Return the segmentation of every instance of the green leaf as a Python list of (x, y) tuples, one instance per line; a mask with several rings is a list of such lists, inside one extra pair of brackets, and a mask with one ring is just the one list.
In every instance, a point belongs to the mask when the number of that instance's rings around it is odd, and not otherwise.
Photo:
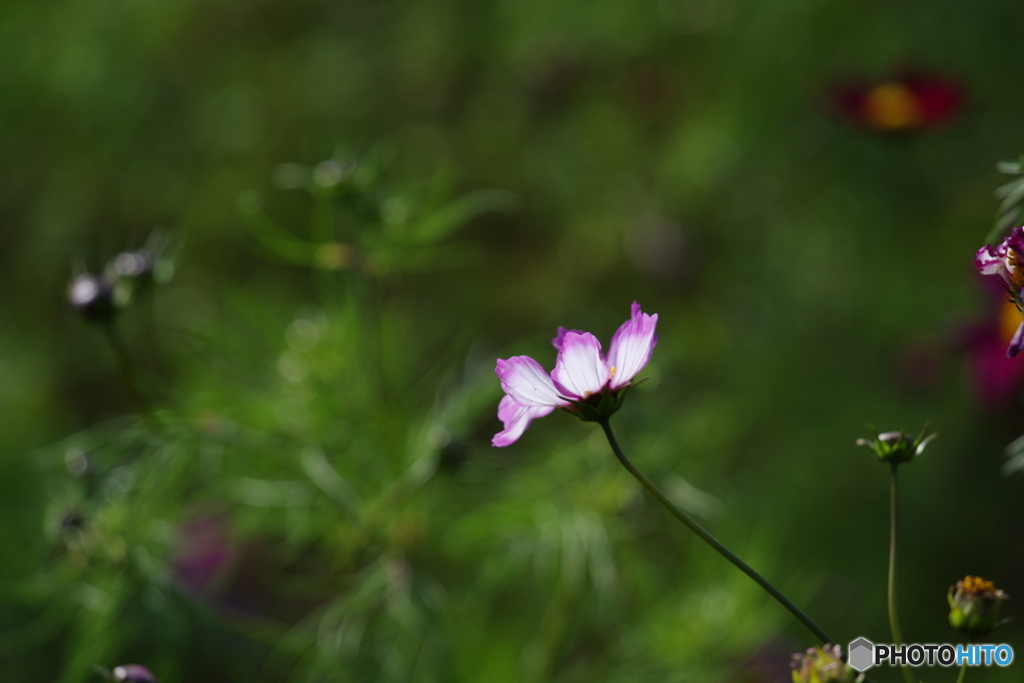
[(518, 206), (519, 200), (516, 194), (502, 190), (488, 189), (471, 192), (459, 197), (444, 207), (419, 220), (408, 232), (407, 241), (417, 245), (426, 245), (440, 242), (473, 218), (484, 213), (493, 212), (509, 213)]
[(998, 172), (1008, 174), (1017, 174), (1021, 173), (1021, 163), (1019, 162), (1002, 161), (996, 163), (996, 168)]
[(1005, 474), (1011, 474), (1024, 470), (1024, 434), (1008, 444), (1005, 451), (1010, 460), (1002, 467)]
[(1017, 195), (1018, 196), (1024, 186), (1024, 178), (1022, 178), (1011, 182), (1003, 184), (994, 191), (995, 196), (1001, 198)]

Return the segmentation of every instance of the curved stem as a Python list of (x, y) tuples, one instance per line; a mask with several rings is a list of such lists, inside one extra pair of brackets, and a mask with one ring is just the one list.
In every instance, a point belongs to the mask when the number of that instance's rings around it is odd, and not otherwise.
[(834, 644), (835, 641), (778, 589), (726, 547), (688, 515), (674, 504), (641, 472), (633, 465), (623, 452), (616, 439), (607, 420), (602, 420), (600, 423), (613, 451), (620, 462), (668, 511), (725, 558), (757, 583), (804, 625), (824, 644)]
[[(890, 626), (894, 645), (902, 646), (902, 639), (900, 625), (897, 611), (896, 590), (896, 579), (899, 537), (898, 518), (898, 490), (897, 481), (898, 463), (894, 462), (891, 465), (891, 504), (890, 527), (890, 547), (888, 571), (888, 607)], [(904, 663), (901, 667), (907, 683), (913, 683), (913, 677), (908, 667)]]

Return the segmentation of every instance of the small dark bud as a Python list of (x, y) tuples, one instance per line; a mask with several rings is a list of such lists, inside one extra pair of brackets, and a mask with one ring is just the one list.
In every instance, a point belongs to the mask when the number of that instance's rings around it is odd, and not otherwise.
[(82, 529), (85, 523), (85, 520), (82, 514), (77, 510), (71, 510), (63, 518), (61, 522), (61, 531), (63, 532), (78, 529)]
[(928, 434), (928, 425), (926, 424), (921, 432), (916, 438), (912, 438), (902, 430), (895, 432), (876, 433), (875, 440), (858, 439), (855, 445), (869, 447), (876, 455), (880, 461), (899, 464), (909, 462), (922, 453), (929, 442), (935, 438), (937, 434)]
[(144, 666), (137, 664), (127, 664), (116, 667), (112, 672), (113, 680), (117, 683), (158, 683), (156, 677)]
[(155, 263), (155, 258), (148, 250), (142, 249), (137, 251), (123, 252), (115, 257), (111, 263), (112, 270), (120, 277), (144, 278), (151, 277)]
[(88, 274), (83, 274), (72, 280), (68, 287), (68, 299), (72, 306), (87, 320), (91, 322), (106, 323), (110, 322), (118, 311), (114, 299), (114, 284), (105, 277)]

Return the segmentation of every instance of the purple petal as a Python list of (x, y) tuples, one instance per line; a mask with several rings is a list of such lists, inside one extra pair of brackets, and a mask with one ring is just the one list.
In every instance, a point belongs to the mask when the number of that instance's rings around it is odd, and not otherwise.
[(1000, 246), (1000, 251), (1004, 254), (1006, 249), (1011, 249), (1020, 255), (1024, 255), (1024, 227), (1020, 226), (1013, 228), (1010, 234)]
[(499, 404), (497, 418), (507, 427), (508, 423), (513, 420), (516, 413), (522, 406), (511, 396), (506, 394), (501, 400)]
[(137, 664), (128, 664), (115, 667), (112, 673), (113, 679), (116, 683), (157, 683), (155, 676), (144, 666)]
[(552, 340), (552, 344), (556, 349), (560, 351), (562, 346), (563, 341), (566, 334), (570, 331), (579, 334), (583, 334), (583, 332), (576, 330), (567, 330), (566, 328), (559, 326), (556, 337)]
[(505, 360), (497, 359), (496, 371), (504, 391), (515, 399), (521, 406), (553, 406), (566, 405), (565, 401), (560, 398), (551, 378), (535, 360), (527, 356), (517, 356)]
[(522, 435), (533, 419), (545, 416), (554, 410), (554, 406), (525, 406), (518, 403), (512, 396), (506, 395), (499, 404), (498, 417), (503, 423), (504, 429), (492, 438), (492, 446), (503, 447), (513, 444)]
[(1008, 281), (1009, 277), (1005, 262), (1005, 258), (1001, 255), (989, 245), (986, 245), (976, 252), (975, 263), (976, 268), (984, 275), (998, 275)]
[(1009, 346), (1007, 350), (1007, 358), (1014, 358), (1024, 347), (1024, 322), (1022, 322), (1012, 338)]
[(609, 387), (614, 390), (626, 385), (648, 363), (657, 341), (655, 331), (658, 315), (643, 314), (639, 304), (633, 302), (631, 312), (631, 319), (619, 327), (611, 341), (608, 357), (608, 364), (613, 369)]
[(563, 396), (575, 399), (582, 399), (603, 389), (609, 378), (608, 366), (602, 356), (600, 343), (591, 333), (568, 331), (564, 335), (555, 368), (550, 376)]

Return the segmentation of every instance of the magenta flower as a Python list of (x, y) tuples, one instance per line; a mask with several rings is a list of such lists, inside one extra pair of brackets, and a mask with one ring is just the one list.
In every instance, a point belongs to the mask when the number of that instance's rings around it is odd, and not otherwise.
[(1011, 297), (1007, 296), (1006, 288), (991, 279), (983, 281), (988, 307), (984, 317), (965, 324), (957, 329), (951, 341), (965, 352), (966, 378), (974, 398), (983, 408), (997, 410), (1014, 404), (1024, 385), (1024, 360), (1007, 357), (1006, 349), (1020, 326), (1022, 317)]
[[(975, 266), (982, 274), (995, 276), (1006, 289), (1019, 311), (1022, 307), (1022, 294), (1024, 294), (1024, 263), (1020, 263), (1024, 255), (1024, 227), (1015, 227), (1007, 238), (994, 248), (989, 245), (984, 246), (976, 252)], [(1022, 321), (1011, 340), (1006, 355), (1012, 358), (1024, 348), (1024, 321)]]
[(519, 356), (497, 361), (496, 373), (506, 394), (499, 404), (498, 415), (505, 428), (491, 439), (494, 446), (507, 446), (515, 442), (534, 419), (548, 415), (557, 407), (565, 408), (586, 420), (603, 419), (616, 410), (623, 392), (649, 360), (657, 341), (655, 330), (658, 316), (643, 313), (639, 304), (633, 302), (631, 312), (631, 318), (620, 326), (612, 338), (607, 356), (603, 355), (599, 341), (591, 333), (561, 328), (552, 343), (559, 352), (555, 366), (550, 376), (537, 361), (527, 356)]
[(116, 667), (112, 673), (113, 680), (117, 683), (157, 683), (155, 676), (144, 666), (137, 664), (127, 664)]

